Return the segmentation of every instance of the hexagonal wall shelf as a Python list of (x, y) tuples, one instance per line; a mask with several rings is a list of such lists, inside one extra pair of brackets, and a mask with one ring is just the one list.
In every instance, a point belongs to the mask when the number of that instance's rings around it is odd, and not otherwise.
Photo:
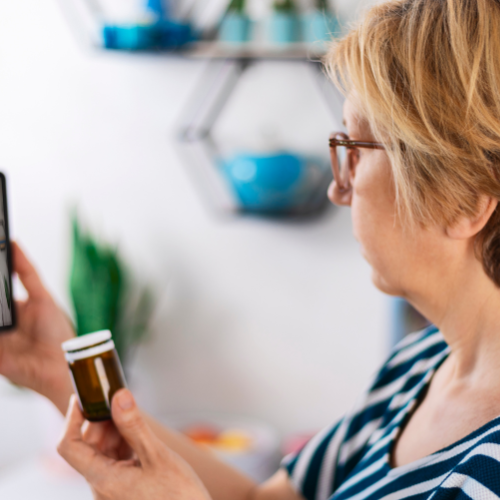
[(246, 153), (232, 156), (229, 160), (222, 151), (224, 146), (214, 131), (237, 86), (250, 67), (262, 60), (277, 62), (284, 61), (299, 62), (312, 76), (323, 100), (338, 127), (341, 115), (342, 98), (325, 76), (319, 61), (309, 58), (307, 52), (302, 51), (255, 55), (242, 52), (237, 56), (230, 56), (226, 53), (211, 60), (196, 90), (189, 100), (190, 104), (182, 116), (178, 128), (179, 151), (194, 180), (207, 203), (218, 212), (247, 213), (269, 216), (301, 216), (318, 214), (327, 204), (326, 190), (332, 178), (328, 157), (327, 137), (325, 137), (325, 149), (316, 157), (301, 157), (289, 151), (275, 151), (267, 155)]

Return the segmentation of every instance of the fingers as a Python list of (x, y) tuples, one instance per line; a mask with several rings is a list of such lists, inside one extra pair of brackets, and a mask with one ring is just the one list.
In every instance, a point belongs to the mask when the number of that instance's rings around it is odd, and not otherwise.
[(83, 427), (83, 441), (90, 445), (103, 454), (108, 457), (117, 460), (123, 460), (131, 457), (132, 453), (128, 444), (119, 433), (112, 421), (105, 421), (107, 422), (91, 423), (87, 422), (88, 425)]
[(95, 446), (99, 446), (106, 437), (108, 433), (109, 429), (109, 424), (106, 420), (106, 422), (100, 422), (94, 423), (86, 422), (83, 427), (82, 432), (83, 441), (88, 444)]
[(112, 402), (112, 410), (113, 420), (117, 428), (120, 433), (137, 455), (142, 465), (145, 467), (153, 466), (157, 460), (158, 452), (161, 448), (158, 440), (144, 420), (140, 412), (130, 391), (126, 389), (122, 389), (114, 395)]
[(36, 270), (21, 249), (17, 243), (13, 242), (11, 244), (13, 255), (13, 264), (14, 270), (18, 275), (23, 285), (31, 298), (36, 299), (40, 299), (45, 298), (49, 295), (42, 282)]
[(91, 446), (83, 441), (82, 436), (82, 426), (85, 420), (78, 406), (76, 396), (72, 395), (67, 415), (63, 437), (60, 442), (57, 449), (59, 453), (73, 468), (79, 472), (91, 482), (93, 478), (98, 477), (105, 469), (109, 465), (109, 461), (103, 456), (98, 454)]

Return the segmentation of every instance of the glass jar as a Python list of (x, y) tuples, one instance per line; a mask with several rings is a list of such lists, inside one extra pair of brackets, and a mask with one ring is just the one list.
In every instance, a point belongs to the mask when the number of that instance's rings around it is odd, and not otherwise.
[(111, 334), (110, 330), (104, 330), (74, 338), (63, 343), (62, 347), (65, 352), (65, 357), (68, 362), (73, 383), (84, 417), (89, 421), (94, 422), (107, 420), (111, 418), (111, 401), (115, 393), (120, 389), (126, 387), (126, 384), (122, 368)]

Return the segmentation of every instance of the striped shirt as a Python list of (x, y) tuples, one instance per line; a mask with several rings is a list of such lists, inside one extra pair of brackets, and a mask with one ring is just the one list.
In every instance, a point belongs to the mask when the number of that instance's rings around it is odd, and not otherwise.
[(435, 453), (407, 465), (391, 468), (390, 455), (395, 438), (425, 394), (433, 374), (451, 351), (437, 328), (432, 327), (407, 337), (399, 344), (390, 358), (373, 380), (368, 391), (363, 395), (350, 413), (338, 423), (325, 429), (308, 442), (301, 451), (284, 459), (282, 465), (288, 472), (295, 488), (306, 500), (354, 500), (377, 499), (396, 500), (409, 498), (413, 500), (474, 499), (500, 499), (500, 417), (496, 418), (457, 442)]

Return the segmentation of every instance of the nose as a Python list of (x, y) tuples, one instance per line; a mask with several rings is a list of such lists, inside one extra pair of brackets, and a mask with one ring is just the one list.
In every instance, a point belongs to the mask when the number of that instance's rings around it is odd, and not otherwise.
[(333, 180), (330, 185), (327, 192), (329, 200), (335, 205), (344, 206), (350, 206), (352, 199), (352, 188), (342, 189), (338, 187), (337, 183)]

